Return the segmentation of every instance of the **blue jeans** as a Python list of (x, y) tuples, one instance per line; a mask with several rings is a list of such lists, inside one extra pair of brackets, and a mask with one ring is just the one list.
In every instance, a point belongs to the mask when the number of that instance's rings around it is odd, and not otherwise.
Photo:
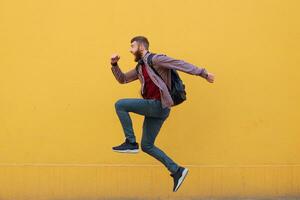
[(154, 99), (132, 98), (124, 98), (118, 100), (115, 105), (116, 112), (120, 120), (126, 138), (132, 143), (136, 141), (135, 135), (133, 130), (132, 121), (128, 112), (132, 112), (144, 116), (143, 129), (142, 137), (141, 142), (141, 149), (146, 153), (152, 156), (165, 165), (170, 172), (172, 173), (176, 172), (179, 167), (177, 164), (160, 149), (154, 145), (155, 140), (164, 122), (168, 117), (171, 109), (167, 107), (162, 109), (161, 101)]

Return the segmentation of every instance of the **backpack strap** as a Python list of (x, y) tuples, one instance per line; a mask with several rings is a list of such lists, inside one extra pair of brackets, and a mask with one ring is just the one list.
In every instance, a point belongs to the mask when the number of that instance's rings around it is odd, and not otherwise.
[(147, 58), (147, 62), (148, 64), (156, 74), (157, 75), (163, 80), (162, 78), (154, 68), (153, 65), (152, 59), (155, 54), (153, 53), (151, 53)]
[(153, 65), (152, 59), (155, 54), (156, 53), (149, 53), (151, 54), (147, 57), (147, 61), (148, 65), (152, 67)]
[[(154, 69), (152, 59), (155, 54), (156, 53), (150, 53), (150, 54), (147, 58), (147, 62), (148, 64), (156, 74), (158, 76), (163, 80), (161, 81), (165, 81), (163, 79), (158, 72)], [(166, 85), (169, 90), (169, 87), (167, 85), (166, 83)]]

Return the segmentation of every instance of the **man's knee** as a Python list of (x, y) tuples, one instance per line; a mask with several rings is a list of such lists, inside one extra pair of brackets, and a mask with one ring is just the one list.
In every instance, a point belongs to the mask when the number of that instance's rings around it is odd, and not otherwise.
[(118, 110), (122, 109), (123, 103), (123, 99), (120, 99), (116, 101), (115, 104), (115, 109)]
[(147, 152), (149, 152), (153, 147), (153, 145), (151, 144), (141, 143), (141, 147), (142, 151)]

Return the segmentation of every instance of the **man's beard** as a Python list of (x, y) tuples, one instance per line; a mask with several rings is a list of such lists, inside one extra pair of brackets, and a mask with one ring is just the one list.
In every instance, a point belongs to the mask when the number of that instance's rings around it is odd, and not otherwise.
[(134, 61), (137, 62), (142, 58), (142, 54), (138, 49), (134, 55), (135, 57)]

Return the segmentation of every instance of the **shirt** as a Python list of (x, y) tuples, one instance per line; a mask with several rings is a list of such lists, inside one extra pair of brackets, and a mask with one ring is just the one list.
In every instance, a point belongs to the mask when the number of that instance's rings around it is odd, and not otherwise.
[(142, 95), (144, 99), (154, 99), (161, 100), (160, 94), (160, 90), (159, 89), (151, 79), (146, 69), (146, 68), (145, 64), (142, 64), (142, 72), (144, 79), (145, 84), (143, 90), (144, 88), (144, 91)]
[[(196, 66), (183, 60), (173, 58), (168, 56), (164, 54), (155, 54), (152, 58), (153, 67), (162, 78), (162, 79), (158, 76), (155, 73), (147, 63), (147, 59), (150, 54), (149, 50), (142, 58), (144, 63), (148, 70), (148, 74), (156, 85), (157, 85), (161, 92), (161, 102), (163, 108), (173, 106), (174, 102), (168, 89), (168, 87), (171, 88), (171, 73), (170, 69), (175, 69), (187, 73), (191, 75), (199, 76), (205, 79), (208, 73), (206, 69), (202, 67)], [(141, 91), (145, 84), (140, 66), (138, 72), (136, 71), (135, 66), (129, 71), (124, 74), (117, 63), (116, 66), (111, 66), (111, 70), (117, 81), (122, 84), (129, 83), (138, 79), (141, 84)]]

